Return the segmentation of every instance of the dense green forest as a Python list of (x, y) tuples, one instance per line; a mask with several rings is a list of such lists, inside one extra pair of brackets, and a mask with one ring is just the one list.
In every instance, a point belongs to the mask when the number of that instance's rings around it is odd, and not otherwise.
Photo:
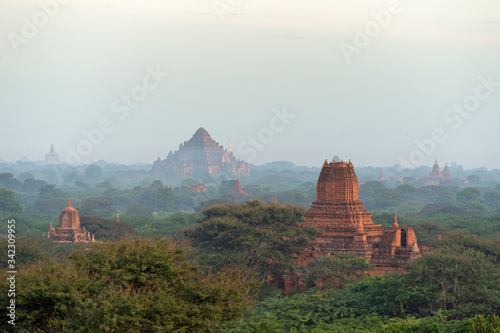
[[(250, 192), (249, 196), (227, 194), (235, 181), (229, 177), (198, 179), (186, 177), (174, 183), (152, 177), (145, 167), (130, 169), (96, 164), (67, 172), (58, 178), (50, 169), (19, 172), (8, 170), (0, 174), (0, 215), (3, 220), (16, 219), (16, 258), (18, 266), (16, 301), (16, 330), (22, 332), (202, 332), (500, 332), (500, 184), (480, 170), (475, 171), (479, 176), (463, 174), (470, 182), (440, 186), (426, 186), (416, 177), (405, 177), (405, 185), (398, 185), (396, 181), (375, 181), (380, 170), (367, 167), (360, 173), (360, 198), (373, 215), (373, 221), (386, 227), (391, 226), (394, 212), (398, 213), (399, 224), (414, 227), (420, 245), (432, 246), (434, 250), (421, 258), (409, 262), (405, 268), (409, 274), (370, 278), (366, 273), (373, 267), (364, 259), (349, 255), (335, 255), (315, 258), (308, 266), (296, 266), (293, 260), (319, 232), (314, 229), (296, 229), (297, 224), (316, 197), (315, 184), (320, 170), (278, 165), (257, 169), (253, 175), (240, 178), (242, 186)], [(66, 205), (68, 196), (80, 213), (82, 226), (95, 235), (97, 242), (87, 245), (75, 244), (55, 245), (45, 236), (51, 221), (56, 228), (59, 214)], [(2, 290), (8, 290), (7, 269), (7, 228), (4, 222), (0, 231), (0, 245)], [(280, 280), (284, 274), (301, 274), (301, 288), (284, 294)], [(190, 184), (204, 184), (206, 192), (189, 191)], [(12, 326), (2, 321), (2, 330), (12, 330)], [(4, 313), (8, 303), (6, 298), (1, 298)]]
[[(45, 332), (77, 331), (144, 332), (191, 331), (264, 332), (497, 332), (500, 326), (500, 238), (484, 238), (457, 230), (432, 243), (434, 250), (423, 257), (410, 261), (405, 267), (408, 275), (392, 275), (384, 277), (367, 277), (365, 272), (371, 268), (364, 258), (346, 255), (319, 257), (306, 266), (295, 266), (292, 260), (317, 233), (314, 229), (296, 229), (295, 223), (301, 221), (304, 210), (298, 206), (252, 201), (241, 204), (225, 204), (203, 209), (199, 227), (184, 229), (184, 239), (127, 236), (118, 241), (98, 242), (87, 245), (77, 244), (55, 245), (48, 238), (28, 236), (19, 238), (17, 244), (18, 270), (16, 290), (16, 328)], [(298, 289), (286, 295), (269, 276), (277, 277), (299, 271), (306, 282)], [(7, 237), (0, 238), (2, 264), (7, 262)], [(4, 265), (1, 275), (2, 290), (8, 290), (9, 283)], [(4, 297), (1, 308), (7, 309), (8, 300)], [(4, 321), (1, 325), (6, 331), (10, 326)], [(332, 284), (317, 283), (323, 280)]]

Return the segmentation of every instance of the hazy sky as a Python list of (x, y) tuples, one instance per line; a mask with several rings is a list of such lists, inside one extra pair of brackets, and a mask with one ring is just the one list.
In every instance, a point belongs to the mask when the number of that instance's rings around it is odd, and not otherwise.
[(126, 163), (151, 163), (158, 157), (164, 158), (182, 142), (189, 139), (199, 127), (203, 127), (225, 147), (230, 138), (236, 155), (257, 164), (278, 160), (289, 160), (300, 165), (321, 166), (323, 160), (338, 155), (359, 165), (385, 166), (403, 162), (432, 164), (436, 155), (441, 163), (454, 161), (467, 167), (500, 168), (499, 128), (500, 122), (500, 0), (404, 0), (400, 1), (304, 0), (64, 0), (0, 0), (0, 104), (1, 110), (0, 159), (13, 162), (25, 156), (33, 161), (44, 158), (52, 143), (65, 160), (69, 152), (86, 163), (101, 159)]

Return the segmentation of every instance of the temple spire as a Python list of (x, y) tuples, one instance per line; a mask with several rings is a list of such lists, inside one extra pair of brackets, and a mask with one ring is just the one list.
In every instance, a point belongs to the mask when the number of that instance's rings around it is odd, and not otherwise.
[(68, 197), (67, 207), (71, 207), (70, 197)]
[(119, 218), (119, 214), (117, 212), (116, 217), (116, 223), (119, 223), (120, 222)]
[(232, 151), (231, 141), (229, 138), (229, 144), (228, 145), (227, 152), (230, 154)]
[(392, 227), (399, 227), (399, 225), (397, 219), (397, 214), (395, 211), (394, 215)]

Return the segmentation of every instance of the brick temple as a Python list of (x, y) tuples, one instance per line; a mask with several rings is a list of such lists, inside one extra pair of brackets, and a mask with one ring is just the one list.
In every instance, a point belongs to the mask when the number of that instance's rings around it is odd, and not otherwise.
[[(322, 232), (297, 259), (298, 264), (305, 265), (317, 256), (339, 253), (351, 253), (368, 259), (376, 267), (369, 275), (383, 275), (387, 272), (404, 271), (402, 268), (408, 260), (419, 257), (429, 249), (418, 246), (416, 236), (412, 227), (400, 227), (397, 221), (397, 215), (394, 213), (394, 221), (391, 227), (385, 229), (379, 224), (375, 224), (372, 220), (372, 214), (364, 208), (363, 203), (358, 199), (359, 185), (352, 162), (331, 162), (325, 161), (319, 176), (316, 188), (317, 198), (312, 204), (300, 227), (315, 227)], [(290, 290), (296, 287), (299, 282), (296, 276), (285, 276), (285, 290)]]
[[(52, 239), (54, 243), (89, 243), (94, 241), (94, 235), (91, 236), (89, 232), (86, 231), (84, 226), (83, 231), (80, 227), (80, 219), (78, 210), (71, 206), (70, 198), (68, 198), (68, 202), (66, 207), (61, 212), (59, 218), (59, 222), (56, 230), (53, 226), (51, 221), (47, 237)], [(118, 220), (118, 214), (117, 217)]]
[(170, 151), (166, 159), (162, 161), (159, 157), (153, 164), (153, 175), (158, 176), (164, 174), (171, 176), (177, 176), (184, 177), (188, 175), (195, 177), (203, 177), (212, 174), (217, 174), (225, 171), (237, 175), (250, 175), (250, 165), (246, 162), (236, 157), (233, 153), (230, 140), (227, 149), (214, 140), (204, 128), (199, 128), (190, 140), (180, 144), (179, 149), (175, 152)]

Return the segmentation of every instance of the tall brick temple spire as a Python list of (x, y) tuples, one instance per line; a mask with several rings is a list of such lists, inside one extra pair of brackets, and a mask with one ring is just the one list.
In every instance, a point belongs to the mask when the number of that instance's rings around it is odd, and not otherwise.
[[(366, 210), (363, 204), (359, 199), (359, 183), (352, 162), (331, 162), (325, 161), (319, 175), (316, 188), (317, 196), (299, 227), (316, 227), (321, 232), (301, 254), (297, 260), (297, 264), (306, 264), (316, 256), (325, 255), (333, 253), (351, 253), (366, 258), (375, 265), (375, 269), (369, 274), (382, 275), (388, 272), (401, 271), (406, 262), (421, 255), (429, 249), (425, 247), (417, 247), (415, 234), (412, 227), (400, 227), (395, 212), (392, 226), (385, 229), (379, 224), (375, 224), (372, 220), (372, 214)], [(287, 277), (286, 289), (293, 290), (296, 281)]]
[[(352, 162), (347, 163), (342, 161), (329, 163), (325, 161), (319, 176), (316, 189), (318, 198), (313, 202), (309, 211), (306, 215), (302, 226), (313, 226), (324, 232), (312, 243), (324, 253), (336, 252), (338, 249), (370, 258), (373, 253), (372, 245), (380, 241), (383, 229), (381, 225), (374, 223), (371, 218), (372, 214), (365, 209), (363, 204), (359, 199), (359, 185)], [(353, 237), (360, 234), (364, 234), (365, 238)], [(363, 240), (367, 239), (365, 244)]]

